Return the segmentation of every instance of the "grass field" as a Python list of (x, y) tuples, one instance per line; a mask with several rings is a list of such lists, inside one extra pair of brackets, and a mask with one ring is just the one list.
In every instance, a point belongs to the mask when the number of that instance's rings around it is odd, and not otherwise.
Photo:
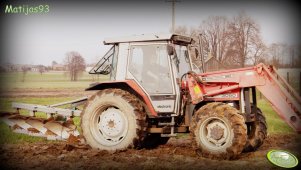
[(68, 76), (65, 72), (51, 71), (50, 72), (46, 72), (41, 75), (40, 73), (36, 72), (30, 72), (26, 73), (24, 81), (23, 80), (23, 76), (22, 72), (2, 73), (0, 73), (0, 77), (1, 85), (0, 89), (13, 89), (40, 88), (50, 89), (57, 88), (84, 88), (88, 87), (90, 83), (98, 81), (102, 81), (110, 79), (107, 77), (109, 76), (95, 75), (89, 75), (89, 74), (85, 72), (80, 76), (79, 77), (78, 81), (72, 82), (71, 82), (69, 77)]
[[(77, 82), (70, 82), (67, 75), (62, 72), (48, 72), (41, 75), (38, 73), (32, 73), (30, 72), (26, 74), (25, 82), (22, 82), (22, 73), (0, 73), (1, 86), (2, 90), (18, 89), (25, 90), (29, 88), (34, 89), (38, 88), (49, 89), (83, 88), (88, 87), (89, 84), (96, 81), (101, 81), (109, 79), (107, 76), (93, 77), (86, 73), (81, 76)], [(269, 103), (263, 99), (260, 99), (258, 102), (259, 108), (261, 108), (266, 117), (268, 125), (268, 134), (282, 134), (293, 133), (293, 131), (272, 109)], [(15, 102), (30, 103), (35, 104), (48, 105), (65, 101), (75, 99), (72, 97), (47, 97), (43, 98), (35, 97), (23, 97), (21, 98), (0, 98), (0, 111), (11, 111), (11, 102)], [(32, 137), (25, 135), (12, 133), (9, 129), (5, 124), (1, 122), (0, 125), (0, 144), (7, 143), (31, 142), (42, 141), (46, 141), (46, 139), (36, 137)], [(79, 126), (80, 122), (79, 118), (75, 118), (75, 124)], [(44, 117), (44, 114), (40, 113), (39, 116)]]

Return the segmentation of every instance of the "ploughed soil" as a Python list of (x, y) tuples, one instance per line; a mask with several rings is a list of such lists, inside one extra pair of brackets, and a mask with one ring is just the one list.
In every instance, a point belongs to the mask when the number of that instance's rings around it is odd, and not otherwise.
[(212, 160), (201, 157), (191, 145), (190, 136), (177, 139), (170, 139), (166, 145), (162, 145), (154, 149), (142, 149), (138, 150), (130, 149), (113, 153), (90, 148), (86, 146), (79, 147), (62, 142), (23, 143), (21, 144), (5, 144), (0, 146), (0, 153), (1, 167), (8, 169), (153, 169), (227, 169), (280, 169), (273, 165), (267, 160), (266, 155), (271, 149), (280, 149), (289, 151), (296, 155), (300, 159), (300, 148), (301, 136), (293, 134), (287, 135), (281, 135), (269, 135), (262, 146), (255, 152), (242, 153), (236, 160)]

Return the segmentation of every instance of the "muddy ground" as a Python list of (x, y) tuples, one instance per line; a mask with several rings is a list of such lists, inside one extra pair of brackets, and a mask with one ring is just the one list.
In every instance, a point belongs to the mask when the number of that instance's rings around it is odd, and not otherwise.
[(269, 163), (266, 157), (267, 152), (272, 149), (282, 149), (290, 151), (296, 155), (300, 160), (300, 145), (301, 139), (300, 135), (269, 135), (264, 144), (256, 152), (242, 153), (237, 160), (212, 160), (200, 157), (191, 145), (189, 136), (178, 139), (172, 139), (166, 144), (154, 149), (144, 149), (138, 150), (130, 149), (125, 151), (113, 153), (87, 148), (88, 147), (80, 148), (74, 147), (63, 142), (26, 143), (20, 144), (6, 144), (1, 146), (0, 153), (1, 164), (2, 168), (11, 169), (153, 169), (238, 169), (280, 169), (270, 163)]

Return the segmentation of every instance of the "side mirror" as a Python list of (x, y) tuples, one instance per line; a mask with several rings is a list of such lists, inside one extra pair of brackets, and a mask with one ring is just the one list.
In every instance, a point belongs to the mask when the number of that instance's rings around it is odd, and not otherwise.
[(189, 61), (189, 54), (187, 50), (185, 50), (185, 59), (186, 63), (189, 63), (190, 59)]
[(175, 52), (174, 46), (170, 44), (167, 44), (167, 49), (168, 55), (174, 55), (174, 50)]
[(195, 48), (194, 47), (195, 58), (197, 59), (199, 55), (199, 51)]

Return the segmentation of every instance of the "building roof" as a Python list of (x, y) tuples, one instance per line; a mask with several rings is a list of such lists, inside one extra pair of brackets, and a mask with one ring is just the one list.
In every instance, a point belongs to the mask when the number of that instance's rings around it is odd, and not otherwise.
[(168, 33), (162, 34), (162, 33), (160, 34), (147, 34), (137, 35), (121, 37), (109, 38), (105, 39), (104, 42), (105, 45), (118, 43), (129, 42), (149, 41), (156, 41), (169, 40), (174, 36), (180, 36), (186, 38), (192, 38), (176, 34)]

